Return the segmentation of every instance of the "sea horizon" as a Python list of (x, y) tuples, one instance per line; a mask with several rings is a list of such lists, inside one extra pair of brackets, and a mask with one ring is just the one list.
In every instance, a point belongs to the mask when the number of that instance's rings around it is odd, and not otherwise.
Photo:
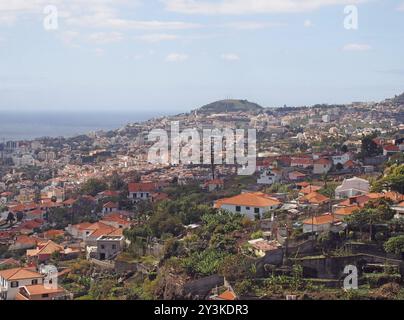
[(0, 142), (7, 141), (13, 141), (32, 140), (45, 137), (64, 137), (68, 138), (97, 131), (106, 131), (118, 129), (130, 123), (143, 122), (153, 118), (166, 115), (164, 112), (145, 112), (121, 111), (115, 112), (69, 111), (54, 112), (44, 111), (31, 112), (19, 111), (0, 111)]

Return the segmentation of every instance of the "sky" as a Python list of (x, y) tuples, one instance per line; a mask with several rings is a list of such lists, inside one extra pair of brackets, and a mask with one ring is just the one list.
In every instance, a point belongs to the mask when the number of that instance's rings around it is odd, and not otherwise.
[[(0, 0), (0, 111), (62, 111), (177, 112), (188, 111), (216, 100), (228, 98), (249, 100), (268, 107), (312, 105), (318, 103), (348, 103), (354, 101), (377, 101), (404, 92), (404, 0), (151, 0)], [(346, 28), (346, 22), (352, 12), (344, 12), (347, 5), (357, 8), (358, 18), (357, 28)]]

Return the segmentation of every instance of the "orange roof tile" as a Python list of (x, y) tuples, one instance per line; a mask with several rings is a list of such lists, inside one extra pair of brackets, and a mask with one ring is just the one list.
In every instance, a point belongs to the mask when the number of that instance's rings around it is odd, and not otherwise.
[(282, 204), (281, 202), (274, 198), (262, 193), (244, 193), (230, 198), (219, 199), (216, 203), (217, 207), (221, 207), (223, 205), (236, 205), (256, 207), (268, 207)]
[(38, 284), (40, 285), (34, 285), (24, 286), (24, 287), (31, 296), (36, 295), (48, 294), (61, 293), (65, 292), (65, 290), (64, 289), (60, 287), (56, 288), (47, 288), (42, 284)]
[(353, 206), (345, 207), (337, 209), (335, 212), (336, 215), (350, 215), (354, 213), (355, 211), (360, 209), (359, 206), (355, 205)]
[(155, 191), (157, 187), (155, 183), (151, 182), (143, 182), (141, 183), (129, 183), (128, 185), (128, 189), (130, 193), (143, 192), (150, 192)]
[(104, 203), (103, 208), (110, 209), (118, 208), (119, 207), (118, 203), (113, 202), (109, 202), (105, 204)]
[(11, 269), (0, 271), (0, 277), (1, 277), (9, 281), (31, 279), (43, 278), (43, 275), (39, 274), (39, 273), (28, 268), (15, 268)]
[(322, 189), (322, 187), (313, 185), (309, 185), (300, 190), (300, 193), (307, 194), (308, 194), (318, 191)]
[(223, 300), (231, 301), (236, 300), (237, 297), (236, 296), (232, 291), (228, 290), (226, 291), (217, 297), (220, 299)]
[(312, 204), (322, 204), (328, 202), (330, 199), (327, 197), (317, 192), (312, 192), (301, 198), (299, 199), (304, 202), (308, 202)]
[(315, 216), (312, 220), (312, 218), (307, 219), (303, 221), (304, 224), (315, 225), (319, 225), (331, 223), (335, 222), (339, 222), (341, 220), (336, 219), (333, 215), (329, 214), (325, 214), (320, 216)]

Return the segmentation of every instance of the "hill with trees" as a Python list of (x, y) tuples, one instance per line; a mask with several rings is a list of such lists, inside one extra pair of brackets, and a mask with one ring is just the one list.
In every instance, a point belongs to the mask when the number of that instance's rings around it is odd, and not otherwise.
[(216, 113), (237, 112), (256, 112), (258, 113), (263, 111), (264, 109), (263, 107), (255, 103), (244, 100), (234, 100), (228, 99), (230, 100), (223, 100), (214, 102), (210, 104), (204, 106), (197, 110), (198, 112), (207, 113)]

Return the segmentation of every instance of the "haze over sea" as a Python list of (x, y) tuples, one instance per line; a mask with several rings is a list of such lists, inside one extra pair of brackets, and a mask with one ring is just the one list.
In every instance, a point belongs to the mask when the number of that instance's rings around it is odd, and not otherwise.
[(101, 130), (107, 131), (117, 129), (129, 123), (145, 121), (151, 118), (164, 115), (164, 113), (158, 112), (50, 112), (40, 111), (36, 112), (8, 111), (0, 111), (0, 142), (12, 140), (29, 140), (42, 137), (58, 137), (60, 136), (69, 137)]

